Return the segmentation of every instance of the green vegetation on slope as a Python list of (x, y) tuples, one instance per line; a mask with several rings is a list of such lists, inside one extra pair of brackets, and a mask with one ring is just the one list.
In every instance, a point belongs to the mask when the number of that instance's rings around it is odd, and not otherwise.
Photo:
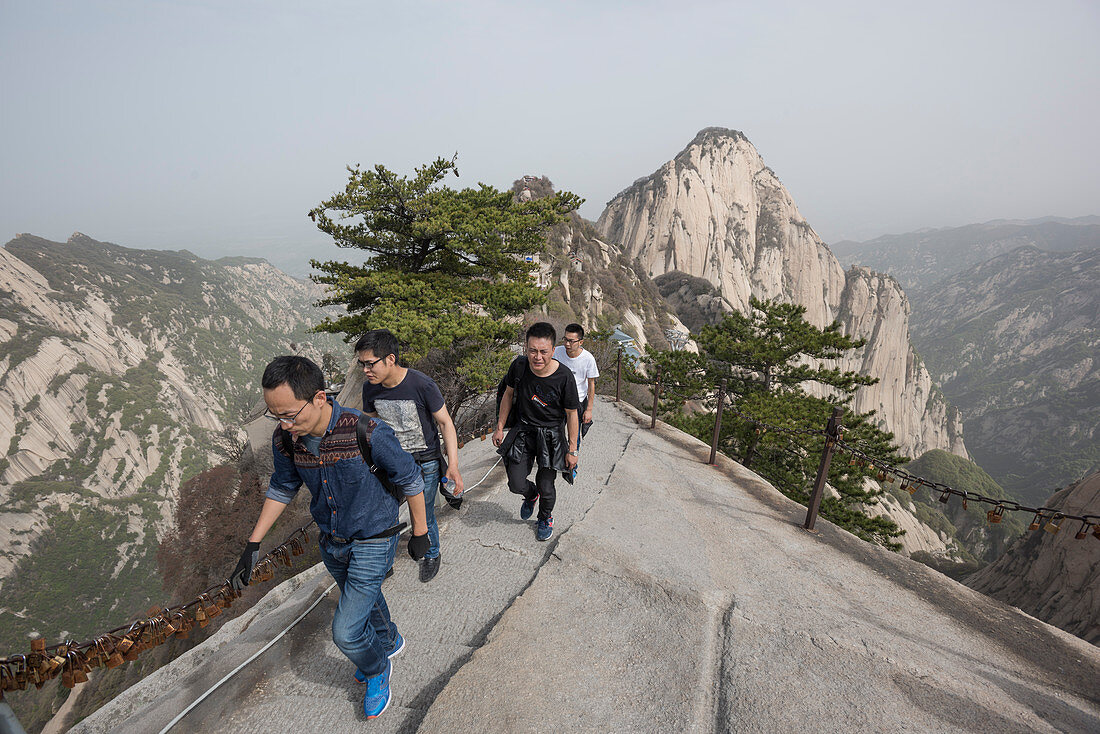
[[(956, 537), (962, 547), (980, 564), (988, 563), (1000, 556), (1009, 545), (1024, 532), (1026, 519), (1008, 512), (1000, 523), (991, 524), (987, 520), (987, 511), (992, 508), (984, 503), (972, 502), (964, 509), (960, 498), (953, 497), (946, 503), (940, 503), (930, 490), (922, 488), (912, 496), (918, 518), (937, 529), (945, 529), (948, 535)], [(910, 472), (931, 482), (944, 484), (958, 490), (995, 499), (1009, 499), (1007, 494), (981, 467), (969, 460), (938, 449), (927, 452), (904, 468)], [(910, 495), (896, 488), (893, 492), (905, 505)], [(950, 527), (937, 527), (944, 522)], [(943, 520), (933, 520), (933, 515)]]

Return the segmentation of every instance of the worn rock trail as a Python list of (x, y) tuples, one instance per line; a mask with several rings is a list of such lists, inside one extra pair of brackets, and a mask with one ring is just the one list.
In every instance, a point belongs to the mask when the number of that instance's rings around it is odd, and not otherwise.
[[(74, 731), (155, 732), (320, 598), (320, 603), (287, 635), (184, 717), (171, 731), (498, 732), (621, 731), (660, 732), (1100, 731), (1100, 650), (893, 553), (866, 544), (822, 521), (814, 535), (800, 529), (805, 510), (732, 461), (706, 466), (707, 447), (663, 425), (651, 431), (631, 409), (604, 402), (581, 451), (581, 471), (573, 488), (560, 481), (553, 539), (537, 543), (533, 523), (518, 520), (519, 497), (508, 492), (499, 466), (457, 512), (441, 507), (443, 565), (437, 579), (422, 585), (403, 547), (384, 593), (408, 647), (393, 663), (391, 707), (377, 720), (365, 721), (351, 665), (331, 643), (329, 627), (337, 594), (323, 568), (310, 569), (271, 593), (256, 609), (228, 624), (214, 638), (108, 704)], [(462, 449), (463, 473), (469, 485), (481, 478), (497, 458), (490, 442), (475, 441)]]

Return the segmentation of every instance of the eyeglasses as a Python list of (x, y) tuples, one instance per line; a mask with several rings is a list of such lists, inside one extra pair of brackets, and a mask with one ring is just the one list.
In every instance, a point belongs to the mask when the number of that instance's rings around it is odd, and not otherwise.
[(300, 414), (305, 407), (311, 403), (306, 402), (292, 417), (288, 418), (275, 415), (269, 410), (265, 410), (264, 417), (274, 421), (280, 422), (288, 425), (293, 425)]
[(563, 343), (568, 344), (574, 344), (583, 341), (583, 338), (578, 338), (572, 339), (567, 337), (563, 337)]
[(379, 362), (383, 361), (387, 357), (384, 357), (373, 360), (364, 360), (358, 359), (356, 360), (360, 367), (364, 369), (372, 370)]

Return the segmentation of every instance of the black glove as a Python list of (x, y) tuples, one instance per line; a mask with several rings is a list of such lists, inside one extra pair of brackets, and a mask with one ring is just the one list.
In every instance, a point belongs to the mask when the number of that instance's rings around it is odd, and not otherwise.
[(230, 577), (230, 581), (232, 586), (235, 591), (240, 592), (244, 586), (248, 586), (252, 570), (258, 562), (260, 543), (251, 541), (247, 543), (245, 548), (241, 555), (237, 565)]
[(420, 535), (414, 535), (410, 537), (408, 544), (408, 553), (414, 560), (419, 561), (425, 557), (430, 547), (430, 541), (427, 533)]

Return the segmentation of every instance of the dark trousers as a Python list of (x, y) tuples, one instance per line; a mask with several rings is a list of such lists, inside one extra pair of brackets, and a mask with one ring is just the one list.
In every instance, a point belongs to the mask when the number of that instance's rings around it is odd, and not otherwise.
[(577, 440), (577, 448), (579, 452), (581, 440), (586, 434), (592, 424), (583, 422), (585, 413), (587, 409), (589, 400), (591, 396), (587, 396), (584, 400), (581, 401), (578, 412), (579, 430)]
[(557, 473), (554, 469), (546, 468), (539, 468), (536, 473), (534, 483), (527, 478), (534, 464), (534, 457), (530, 456), (523, 462), (515, 463), (505, 462), (509, 490), (513, 493), (521, 495), (527, 500), (533, 500), (537, 494), (539, 498), (539, 508), (537, 519), (546, 520), (551, 518), (556, 499), (555, 478)]

